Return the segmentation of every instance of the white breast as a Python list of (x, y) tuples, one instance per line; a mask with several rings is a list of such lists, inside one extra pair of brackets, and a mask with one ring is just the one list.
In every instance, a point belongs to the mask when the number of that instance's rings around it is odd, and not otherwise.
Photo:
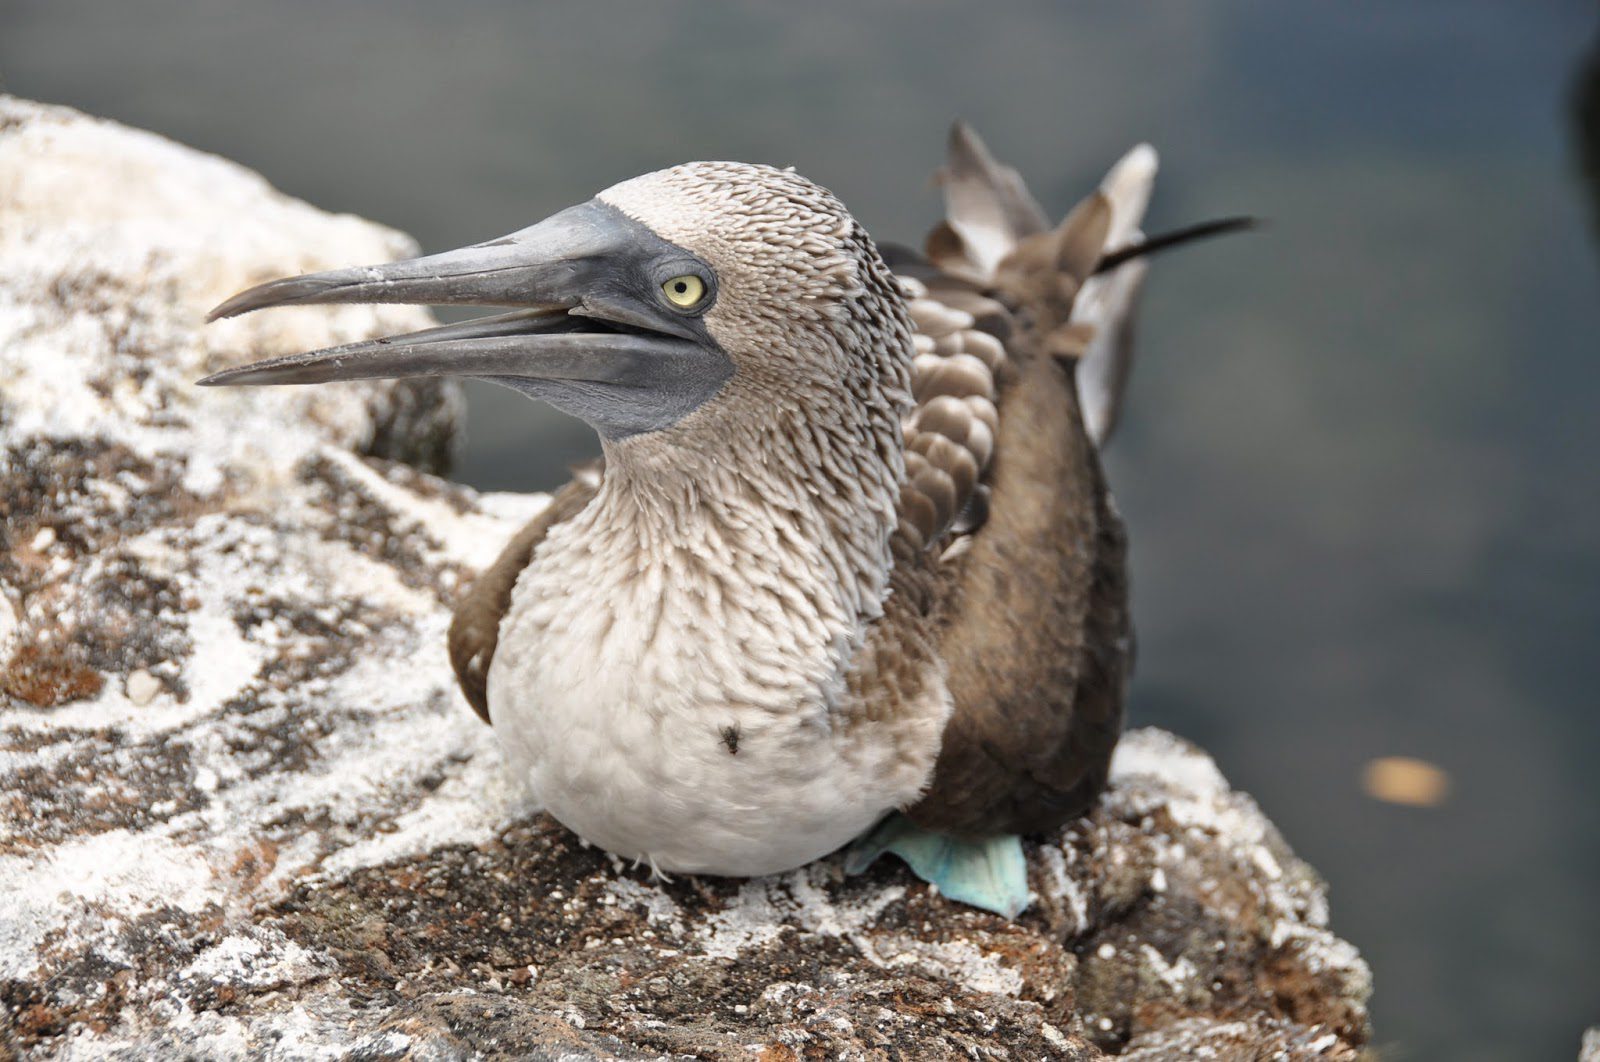
[[(592, 844), (665, 871), (735, 875), (762, 875), (800, 866), (845, 844), (891, 809), (912, 800), (923, 783), (935, 749), (920, 749), (915, 769), (894, 768), (906, 755), (888, 735), (838, 724), (842, 677), (860, 633), (824, 594), (811, 594), (791, 576), (807, 559), (777, 548), (758, 560), (745, 553), (740, 564), (717, 565), (715, 542), (693, 550), (645, 549), (617, 541), (615, 527), (597, 516), (556, 527), (517, 585), (489, 676), (488, 697), (492, 721), (510, 763), (554, 817)], [(942, 720), (949, 710), (942, 682), (930, 683), (928, 715)]]

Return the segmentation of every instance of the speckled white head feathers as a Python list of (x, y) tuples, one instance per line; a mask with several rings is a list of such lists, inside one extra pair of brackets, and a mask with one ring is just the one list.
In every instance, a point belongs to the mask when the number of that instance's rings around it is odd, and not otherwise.
[(798, 317), (831, 310), (847, 299), (864, 296), (869, 272), (887, 273), (861, 229), (834, 195), (791, 170), (735, 162), (697, 162), (676, 166), (621, 182), (595, 197), (646, 225), (660, 237), (702, 256), (746, 305), (763, 300)]
[[(717, 275), (716, 301), (703, 316), (708, 330), (734, 362), (737, 385), (729, 397), (745, 401), (763, 397), (786, 404), (829, 391), (878, 408), (873, 411), (897, 417), (909, 397), (911, 327), (898, 286), (864, 230), (832, 194), (791, 170), (734, 162), (696, 162), (669, 168), (622, 182), (596, 196), (668, 241), (700, 257)], [(794, 395), (795, 387), (821, 389), (814, 395)]]

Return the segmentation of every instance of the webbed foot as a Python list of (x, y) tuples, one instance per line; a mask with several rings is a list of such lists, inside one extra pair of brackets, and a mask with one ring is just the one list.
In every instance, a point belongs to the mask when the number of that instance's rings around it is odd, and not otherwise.
[(1027, 878), (1027, 866), (1018, 835), (1003, 835), (974, 840), (963, 840), (922, 829), (897, 812), (889, 816), (852, 844), (846, 855), (845, 872), (858, 875), (886, 852), (899, 856), (919, 878), (936, 887), (942, 895), (966, 904), (1012, 918), (1028, 907), (1031, 899)]

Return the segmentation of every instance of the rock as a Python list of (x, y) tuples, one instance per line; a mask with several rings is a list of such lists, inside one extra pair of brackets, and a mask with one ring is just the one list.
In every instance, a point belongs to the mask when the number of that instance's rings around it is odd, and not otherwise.
[(0, 995), (5, 1015), (0, 1050), (63, 1056), (466, 1058), (1103, 1057), (1355, 1057), (1367, 1040), (1368, 971), (1354, 950), (1329, 932), (1325, 889), (1246, 796), (1232, 792), (1203, 752), (1159, 730), (1132, 731), (1119, 750), (1109, 795), (1091, 816), (1029, 850), (1037, 904), (1014, 923), (946, 902), (889, 860), (852, 879), (831, 859), (774, 879), (652, 881), (540, 817), (504, 778), (491, 736), (461, 704), (443, 652), (449, 603), (463, 582), (544, 499), (475, 494), (418, 470), (446, 456), (461, 406), (452, 388), (432, 382), (230, 392), (193, 389), (194, 377), (249, 359), (425, 325), (420, 310), (355, 307), (282, 311), (204, 327), (203, 312), (233, 290), (271, 276), (410, 253), (405, 238), (355, 218), (328, 216), (280, 195), (235, 165), (68, 111), (0, 97), (0, 643)]

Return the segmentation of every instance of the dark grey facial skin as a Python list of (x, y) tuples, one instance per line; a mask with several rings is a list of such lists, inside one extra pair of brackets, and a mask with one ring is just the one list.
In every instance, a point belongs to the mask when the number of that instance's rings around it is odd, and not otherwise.
[[(705, 263), (609, 205), (592, 199), (506, 237), (437, 255), (388, 264), (324, 272), (270, 282), (234, 296), (211, 312), (211, 320), (275, 306), (342, 303), (395, 303), (516, 306), (520, 311), (413, 333), (273, 359), (218, 373), (198, 382), (203, 386), (254, 386), (439, 375), (476, 377), (511, 387), (583, 419), (610, 441), (669, 427), (716, 395), (732, 374), (734, 365), (707, 330), (702, 316), (717, 300), (717, 277)], [(664, 282), (687, 273), (701, 278), (706, 294), (687, 310), (670, 304), (661, 289)]]

